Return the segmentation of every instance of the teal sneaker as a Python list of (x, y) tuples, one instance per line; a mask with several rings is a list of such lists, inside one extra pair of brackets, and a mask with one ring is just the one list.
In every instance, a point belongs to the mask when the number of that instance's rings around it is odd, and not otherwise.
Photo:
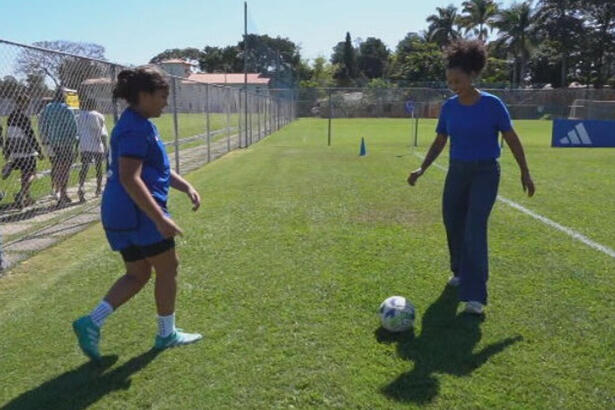
[(90, 317), (91, 316), (83, 316), (73, 322), (73, 327), (74, 331), (77, 336), (80, 348), (86, 356), (93, 360), (99, 361), (101, 357), (98, 346), (100, 338), (100, 328), (94, 324)]
[(164, 338), (158, 335), (157, 335), (155, 340), (154, 349), (158, 350), (162, 350), (173, 347), (194, 343), (202, 339), (204, 337), (200, 334), (196, 333), (186, 333), (181, 330), (183, 329), (175, 329), (170, 335)]

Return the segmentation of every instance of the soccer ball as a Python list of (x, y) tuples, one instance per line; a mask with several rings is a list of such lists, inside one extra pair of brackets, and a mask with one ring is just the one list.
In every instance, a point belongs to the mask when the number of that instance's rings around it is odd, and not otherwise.
[(381, 320), (382, 327), (391, 332), (400, 332), (408, 330), (413, 326), (415, 317), (415, 309), (412, 303), (402, 296), (391, 296), (384, 301), (380, 306), (379, 312)]

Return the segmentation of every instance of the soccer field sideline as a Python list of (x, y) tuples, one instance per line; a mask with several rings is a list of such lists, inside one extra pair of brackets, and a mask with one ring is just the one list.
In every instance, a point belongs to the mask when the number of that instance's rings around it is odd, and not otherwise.
[[(564, 233), (576, 240), (588, 246), (613, 258), (615, 258), (615, 251), (609, 247), (596, 242), (575, 230), (562, 225), (521, 205), (500, 195), (496, 198), (501, 202), (506, 204), (515, 209), (541, 222), (546, 225)], [(447, 168), (435, 162), (432, 165), (445, 172), (448, 172)], [(426, 155), (414, 152), (414, 155), (423, 160)]]

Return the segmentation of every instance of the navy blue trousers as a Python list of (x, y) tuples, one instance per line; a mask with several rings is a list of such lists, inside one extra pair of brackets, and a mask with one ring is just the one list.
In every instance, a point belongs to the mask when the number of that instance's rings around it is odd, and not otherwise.
[(459, 296), (461, 301), (477, 301), (487, 305), (487, 282), (489, 274), (488, 259), (488, 244), (487, 235), (488, 219), (496, 199), (500, 177), (500, 167), (497, 159), (480, 161), (467, 161), (451, 160), (445, 183), (443, 198), (443, 217), (446, 230), (450, 257), (451, 269), (454, 275), (460, 278)]

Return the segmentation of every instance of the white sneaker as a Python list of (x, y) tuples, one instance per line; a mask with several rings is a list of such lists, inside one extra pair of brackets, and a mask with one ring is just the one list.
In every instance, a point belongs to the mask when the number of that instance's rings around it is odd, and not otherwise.
[(456, 276), (452, 276), (448, 281), (448, 285), (450, 286), (457, 287), (460, 285), (460, 277)]
[(484, 306), (482, 303), (475, 301), (468, 301), (466, 304), (465, 312), (467, 313), (480, 315), (483, 314), (484, 310)]

